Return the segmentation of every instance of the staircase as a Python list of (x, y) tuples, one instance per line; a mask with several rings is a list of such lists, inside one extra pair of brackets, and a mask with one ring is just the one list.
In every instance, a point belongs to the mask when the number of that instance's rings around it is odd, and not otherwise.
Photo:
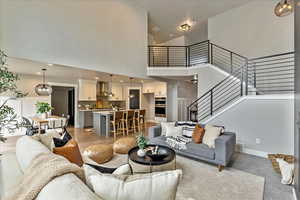
[(148, 61), (149, 59), (149, 67), (192, 67), (201, 64), (211, 64), (230, 74), (223, 80), (218, 83), (188, 106), (187, 111), (187, 116), (188, 120), (201, 122), (206, 120), (221, 111), (234, 102), (244, 96), (251, 95), (285, 94), (294, 92), (294, 52), (290, 52), (286, 53), (250, 59), (212, 43), (208, 40), (199, 43), (187, 46), (149, 46)]

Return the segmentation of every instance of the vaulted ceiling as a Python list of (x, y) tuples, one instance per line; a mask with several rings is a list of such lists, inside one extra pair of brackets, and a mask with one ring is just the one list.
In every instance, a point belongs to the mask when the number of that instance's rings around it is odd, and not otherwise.
[(148, 11), (149, 19), (149, 32), (153, 34), (154, 37), (157, 42), (163, 42), (182, 35), (185, 34), (177, 30), (178, 26), (187, 21), (196, 22), (193, 28), (194, 30), (199, 29), (204, 25), (208, 18), (216, 15), (231, 9), (242, 5), (254, 0), (133, 0)]

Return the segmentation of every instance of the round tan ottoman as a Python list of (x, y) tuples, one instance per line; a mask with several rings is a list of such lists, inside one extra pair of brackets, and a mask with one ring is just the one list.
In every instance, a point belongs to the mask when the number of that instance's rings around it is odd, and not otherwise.
[(106, 144), (99, 144), (95, 145), (92, 145), (86, 148), (84, 152), (84, 155), (89, 157), (91, 159), (99, 164), (107, 162), (111, 160), (113, 156), (113, 150), (112, 145)]
[(136, 146), (137, 145), (136, 142), (136, 138), (134, 137), (123, 137), (125, 138), (121, 138), (114, 142), (113, 148), (115, 153), (123, 154), (127, 154), (129, 150)]

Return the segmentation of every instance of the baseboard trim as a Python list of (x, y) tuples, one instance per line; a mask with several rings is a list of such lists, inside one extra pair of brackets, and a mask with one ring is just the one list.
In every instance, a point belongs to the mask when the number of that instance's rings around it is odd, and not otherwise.
[(293, 194), (294, 200), (298, 200), (296, 193), (295, 188), (293, 188)]
[(256, 150), (245, 148), (240, 149), (238, 150), (239, 152), (248, 154), (260, 157), (266, 158), (268, 157), (268, 153), (266, 152)]

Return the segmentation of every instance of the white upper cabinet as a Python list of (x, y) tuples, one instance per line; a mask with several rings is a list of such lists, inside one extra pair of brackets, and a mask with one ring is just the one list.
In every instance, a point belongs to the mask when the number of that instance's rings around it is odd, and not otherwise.
[(123, 101), (125, 100), (123, 92), (123, 88), (122, 84), (118, 83), (114, 83), (114, 81), (111, 86), (111, 91), (114, 95), (108, 99), (112, 100), (110, 101)]
[(155, 96), (162, 97), (166, 97), (167, 95), (167, 86), (165, 82), (151, 82), (149, 83), (144, 83), (143, 86), (143, 93), (154, 93)]
[(79, 79), (79, 101), (96, 101), (96, 89), (97, 81), (95, 80), (87, 80)]

